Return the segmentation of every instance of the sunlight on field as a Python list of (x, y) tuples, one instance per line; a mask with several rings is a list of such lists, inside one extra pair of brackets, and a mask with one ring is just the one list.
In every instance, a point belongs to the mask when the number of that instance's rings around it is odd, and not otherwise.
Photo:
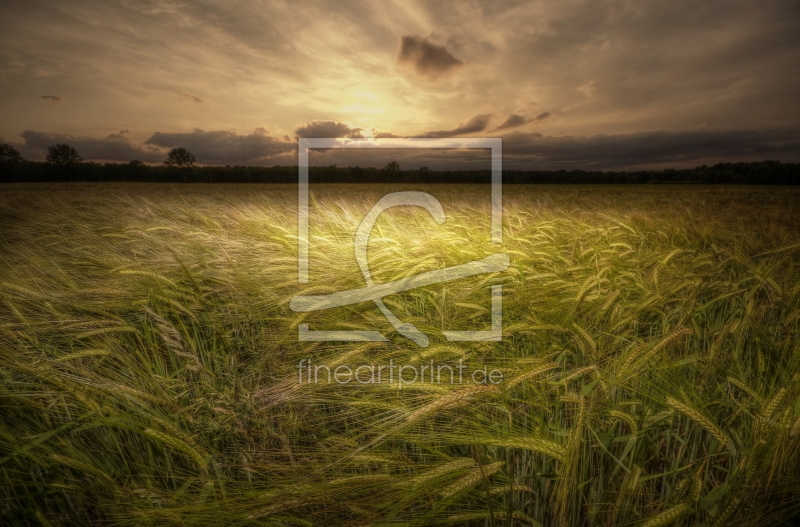
[[(376, 284), (474, 260), (501, 250), (511, 258), (509, 270), (409, 291), (384, 299), (393, 312), (431, 337), (424, 349), (397, 334), (373, 303), (366, 303), (325, 311), (298, 314), (287, 307), (292, 296), (333, 292), (365, 285), (353, 255), (353, 234), (365, 212), (393, 186), (324, 185), (312, 196), (310, 284), (297, 284), (296, 187), (287, 185), (162, 187), (123, 183), (119, 185), (7, 186), (0, 197), (0, 414), (0, 460), (4, 517), (83, 524), (169, 525), (482, 525), (585, 526), (698, 524), (709, 525), (779, 525), (800, 508), (800, 273), (800, 190), (775, 188), (663, 186), (505, 187), (503, 246), (490, 245), (485, 187), (433, 186), (424, 189), (439, 198), (449, 218), (439, 226), (421, 209), (386, 212), (376, 225), (369, 247), (370, 265)], [(462, 363), (501, 370), (504, 380), (496, 385), (418, 382), (410, 385), (298, 382), (298, 365), (303, 358), (319, 365)], [(446, 342), (441, 330), (488, 329), (490, 285), (503, 284), (503, 342)], [(317, 329), (382, 331), (392, 342), (356, 343), (297, 342), (298, 323)]]

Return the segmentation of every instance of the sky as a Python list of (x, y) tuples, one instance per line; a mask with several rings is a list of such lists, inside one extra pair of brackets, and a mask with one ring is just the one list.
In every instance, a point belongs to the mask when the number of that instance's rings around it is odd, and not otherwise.
[[(89, 161), (162, 163), (169, 148), (184, 146), (195, 154), (200, 164), (241, 165), (296, 165), (297, 137), (502, 137), (505, 168), (629, 170), (639, 168), (689, 167), (720, 162), (758, 160), (800, 161), (800, 2), (793, 0), (558, 1), (506, 2), (393, 0), (308, 2), (149, 0), (2, 0), (0, 23), (0, 141), (13, 145), (26, 159), (41, 160), (48, 145), (67, 142)], [(418, 156), (410, 163), (434, 165), (444, 158)], [(338, 153), (338, 165), (358, 162)]]

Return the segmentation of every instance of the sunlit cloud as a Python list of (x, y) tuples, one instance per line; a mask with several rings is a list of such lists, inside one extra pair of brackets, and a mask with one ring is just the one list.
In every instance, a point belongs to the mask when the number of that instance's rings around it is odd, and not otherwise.
[(303, 125), (295, 129), (295, 135), (298, 137), (321, 138), (359, 138), (363, 137), (362, 132), (363, 128), (352, 128), (344, 123), (332, 121), (314, 121)]

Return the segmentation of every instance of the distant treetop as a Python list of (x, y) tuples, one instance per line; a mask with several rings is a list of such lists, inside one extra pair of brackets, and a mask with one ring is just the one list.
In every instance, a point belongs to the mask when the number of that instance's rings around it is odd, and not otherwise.
[(74, 148), (66, 144), (56, 144), (48, 147), (48, 152), (46, 156), (46, 159), (48, 163), (59, 165), (71, 165), (83, 161), (83, 159)]
[(164, 163), (167, 166), (183, 168), (184, 167), (191, 167), (195, 164), (196, 160), (195, 156), (185, 148), (181, 147), (174, 148), (169, 151), (168, 156)]
[(17, 162), (22, 160), (20, 153), (15, 149), (9, 145), (5, 143), (0, 143), (0, 162), (6, 163)]

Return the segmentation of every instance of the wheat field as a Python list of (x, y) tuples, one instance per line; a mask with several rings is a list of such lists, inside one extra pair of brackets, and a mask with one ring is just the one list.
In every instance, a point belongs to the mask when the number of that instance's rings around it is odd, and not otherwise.
[[(298, 284), (296, 187), (289, 185), (64, 185), (4, 185), (0, 200), (0, 508), (4, 523), (18, 525), (303, 525), (647, 526), (790, 526), (800, 513), (800, 346), (800, 190), (792, 188), (669, 186), (505, 186), (503, 244), (499, 249), (488, 242), (486, 188), (468, 185), (419, 187), (440, 199), (449, 219), (439, 226), (421, 209), (384, 212), (371, 235), (369, 257), (373, 278), (380, 283), (474, 260), (502, 250), (512, 261), (507, 271), (412, 290), (384, 298), (393, 313), (431, 337), (425, 349), (397, 334), (374, 304), (364, 303), (321, 312), (295, 313), (287, 306), (294, 295), (328, 293), (365, 285), (353, 256), (352, 239), (362, 217), (392, 185), (322, 185), (312, 190), (310, 284)], [(386, 383), (300, 383), (297, 366), (303, 358), (325, 366), (396, 363), (485, 365), (504, 373), (499, 384), (413, 383), (402, 388)], [(489, 289), (503, 284), (503, 340), (499, 342), (447, 342), (442, 330), (486, 329), (490, 325)], [(317, 329), (382, 331), (390, 342), (298, 342), (299, 323)]]

